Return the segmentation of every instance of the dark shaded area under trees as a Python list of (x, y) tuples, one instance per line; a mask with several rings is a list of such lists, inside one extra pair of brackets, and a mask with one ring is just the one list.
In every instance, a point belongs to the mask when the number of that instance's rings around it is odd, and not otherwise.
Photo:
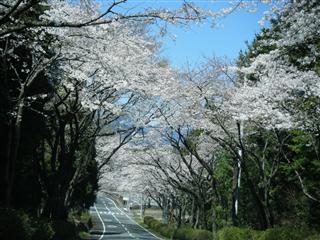
[[(31, 47), (33, 41), (38, 41), (33, 32), (25, 29), (16, 32), (0, 39), (1, 56), (0, 61), (0, 158), (1, 162), (0, 175), (0, 208), (1, 235), (0, 239), (52, 239), (54, 231), (58, 233), (62, 228), (62, 224), (67, 225), (68, 214), (72, 212), (83, 212), (94, 203), (96, 193), (98, 189), (98, 169), (95, 157), (95, 139), (92, 135), (95, 126), (92, 114), (81, 107), (77, 88), (72, 92), (64, 91), (57, 77), (59, 73), (52, 62), (44, 62), (37, 58), (38, 52)], [(19, 19), (36, 20), (44, 9), (39, 1), (30, 1), (30, 6), (19, 15)], [(56, 53), (49, 49), (54, 37), (47, 34), (41, 43), (47, 54), (43, 57), (54, 60)], [(75, 227), (71, 226), (64, 231), (69, 231), (72, 238), (72, 229)]]

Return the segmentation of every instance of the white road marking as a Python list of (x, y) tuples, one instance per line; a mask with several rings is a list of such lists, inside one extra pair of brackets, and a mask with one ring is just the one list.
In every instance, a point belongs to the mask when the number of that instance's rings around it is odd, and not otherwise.
[[(132, 218), (125, 213), (119, 208), (118, 207), (112, 199), (108, 198), (107, 199), (111, 201), (118, 210), (126, 216), (133, 222), (139, 226), (147, 232), (156, 238), (162, 240), (162, 239), (158, 237), (139, 224), (135, 222)], [(106, 204), (104, 204), (107, 209), (108, 209), (106, 206)]]
[(102, 222), (103, 228), (103, 232), (99, 239), (100, 240), (103, 238), (105, 231), (106, 230), (104, 222), (101, 217), (97, 209), (95, 203), (94, 205), (95, 209), (101, 222)]
[[(116, 214), (112, 214), (113, 218), (114, 217), (116, 221), (118, 221), (119, 224), (122, 225), (122, 226), (127, 233), (128, 233), (130, 237), (135, 238), (133, 236), (124, 225), (125, 224), (121, 223), (121, 221), (114, 215)], [(108, 207), (107, 207), (105, 202), (104, 201), (104, 205), (107, 210), (110, 211)]]

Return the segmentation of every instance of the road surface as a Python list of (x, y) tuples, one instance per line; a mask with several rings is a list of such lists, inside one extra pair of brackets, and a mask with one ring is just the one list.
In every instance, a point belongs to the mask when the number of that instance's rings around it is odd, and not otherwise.
[(122, 210), (117, 206), (113, 200), (107, 197), (103, 197), (99, 196), (97, 200), (93, 207), (90, 208), (90, 212), (93, 220), (94, 226), (90, 231), (91, 235), (91, 239), (98, 240), (127, 240), (132, 239), (157, 240), (161, 239), (156, 236), (138, 224), (129, 216)]

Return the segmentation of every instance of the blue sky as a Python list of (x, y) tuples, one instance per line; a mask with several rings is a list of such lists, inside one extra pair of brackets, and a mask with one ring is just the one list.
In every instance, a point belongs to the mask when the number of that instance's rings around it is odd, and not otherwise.
[(168, 38), (163, 39), (163, 50), (162, 55), (167, 58), (175, 67), (180, 67), (186, 64), (187, 62), (193, 65), (200, 63), (204, 56), (208, 57), (213, 56), (226, 57), (230, 59), (234, 59), (238, 57), (239, 51), (246, 49), (246, 41), (251, 42), (256, 34), (260, 32), (261, 27), (257, 22), (262, 18), (264, 11), (268, 10), (267, 6), (263, 5), (258, 7), (257, 11), (253, 14), (243, 10), (240, 10), (225, 17), (218, 22), (218, 27), (213, 28), (208, 24), (194, 26), (193, 25), (189, 31), (185, 31), (180, 28), (173, 27), (169, 28), (170, 33), (177, 35), (175, 42)]
[[(200, 25), (192, 25), (188, 31), (179, 27), (169, 26), (169, 34), (176, 35), (176, 40), (174, 41), (168, 36), (161, 39), (163, 46), (161, 55), (169, 60), (172, 65), (176, 67), (182, 67), (187, 63), (194, 65), (199, 64), (204, 56), (209, 57), (211, 56), (226, 57), (232, 60), (237, 58), (240, 50), (246, 49), (246, 41), (251, 42), (256, 34), (260, 32), (261, 26), (257, 23), (262, 17), (264, 12), (268, 10), (268, 5), (258, 4), (256, 13), (251, 13), (247, 10), (241, 9), (220, 19), (217, 23), (218, 27), (212, 28), (208, 22)], [(120, 10), (129, 13), (140, 11), (144, 8), (178, 8), (184, 2), (180, 0), (128, 0), (125, 4), (121, 5)], [(238, 2), (238, 0), (189, 0), (204, 9), (218, 10), (225, 7), (229, 7), (231, 2)], [(98, 0), (103, 9), (110, 4), (110, 0)], [(257, 2), (259, 1), (250, 0), (252, 2)], [(243, 2), (249, 2), (249, 0)]]

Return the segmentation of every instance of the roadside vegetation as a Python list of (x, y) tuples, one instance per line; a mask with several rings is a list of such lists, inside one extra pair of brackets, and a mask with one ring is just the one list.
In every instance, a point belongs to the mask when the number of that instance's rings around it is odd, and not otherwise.
[(17, 210), (1, 208), (0, 211), (0, 239), (6, 239), (11, 240), (15, 239), (34, 240), (66, 239), (67, 240), (85, 239), (89, 239), (88, 230), (92, 227), (91, 216), (86, 212), (78, 213), (74, 213), (70, 214), (67, 221), (59, 220), (53, 220), (42, 218), (37, 218), (33, 216), (27, 214), (22, 210)]
[(310, 229), (306, 227), (275, 227), (264, 231), (258, 230), (254, 230), (251, 228), (225, 227), (219, 230), (214, 239), (213, 233), (207, 230), (195, 229), (190, 226), (186, 226), (178, 228), (175, 226), (169, 224), (165, 224), (158, 220), (157, 220), (150, 216), (145, 216), (143, 223), (152, 231), (160, 235), (165, 239), (184, 240), (209, 240), (213, 239), (222, 240), (316, 240), (320, 239), (320, 234), (315, 231)]

